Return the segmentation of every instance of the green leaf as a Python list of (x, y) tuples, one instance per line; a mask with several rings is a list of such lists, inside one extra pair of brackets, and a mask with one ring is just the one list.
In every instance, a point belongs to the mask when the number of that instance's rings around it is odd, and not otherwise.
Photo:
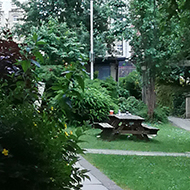
[(72, 75), (71, 71), (70, 73), (69, 71), (66, 75), (66, 78), (70, 80), (70, 79)]
[(26, 72), (30, 67), (31, 66), (30, 61), (26, 60), (19, 62), (21, 65), (24, 72)]
[(33, 35), (33, 38), (34, 42), (37, 42), (38, 38), (38, 36), (35, 32)]
[(75, 76), (77, 80), (77, 81), (84, 92), (84, 81), (82, 77), (82, 76), (77, 75)]
[(44, 61), (43, 55), (38, 51), (34, 52), (35, 57), (38, 59), (39, 59), (39, 61), (43, 63)]
[(45, 45), (47, 43), (45, 41), (41, 40), (37, 42), (36, 45)]

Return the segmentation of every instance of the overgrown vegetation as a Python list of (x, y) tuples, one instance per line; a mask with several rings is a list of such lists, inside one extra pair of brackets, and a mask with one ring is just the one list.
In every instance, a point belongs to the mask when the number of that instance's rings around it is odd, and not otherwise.
[(78, 131), (77, 135), (75, 135), (71, 132), (66, 132), (64, 125), (65, 124), (59, 123), (55, 120), (53, 112), (54, 112), (53, 108), (48, 110), (38, 111), (34, 108), (34, 106), (27, 103), (15, 106), (10, 104), (8, 106), (4, 100), (0, 105), (2, 109), (0, 111), (1, 118), (0, 121), (0, 131), (1, 135), (0, 144), (0, 151), (2, 152), (0, 156), (1, 163), (0, 170), (1, 177), (0, 182), (2, 190), (22, 189), (21, 190), (27, 189), (32, 190), (51, 189), (68, 189), (72, 188), (79, 189), (83, 174), (84, 171), (78, 170), (80, 169), (74, 166), (77, 161), (77, 154), (83, 152), (77, 144), (82, 131)]
[(135, 70), (134, 70), (125, 77), (121, 79), (120, 78), (119, 85), (121, 89), (122, 87), (122, 93), (119, 95), (122, 97), (126, 97), (126, 92), (123, 90), (127, 90), (129, 92), (129, 96), (133, 96), (137, 99), (142, 99), (142, 82), (140, 74)]
[(49, 97), (43, 100), (45, 102), (41, 107), (35, 106), (35, 101), (39, 101), (39, 96), (37, 87), (39, 80), (35, 72), (36, 66), (40, 66), (39, 62), (43, 61), (43, 57), (38, 48), (45, 42), (40, 41), (37, 35), (33, 34), (32, 39), (26, 39), (31, 42), (29, 44), (19, 45), (14, 42), (9, 31), (4, 31), (4, 35), (1, 41), (0, 47), (0, 69), (2, 74), (0, 84), (0, 117), (0, 163), (1, 161), (0, 170), (1, 177), (0, 181), (1, 189), (5, 190), (20, 189), (38, 190), (47, 189), (80, 189), (82, 180), (85, 176), (86, 170), (81, 170), (74, 166), (78, 159), (78, 154), (82, 153), (82, 149), (77, 145), (79, 138), (83, 132), (80, 127), (75, 133), (66, 131), (67, 124), (65, 123), (70, 119), (66, 113), (67, 109), (61, 109), (60, 101), (66, 103), (63, 95), (68, 96), (72, 94), (72, 84), (75, 83), (75, 87), (79, 89), (83, 89), (82, 69), (80, 63), (75, 63), (74, 67), (67, 68), (66, 74), (61, 78), (64, 85), (60, 81), (61, 86), (54, 89), (57, 96), (53, 99)]
[(165, 109), (167, 109), (167, 115), (171, 115), (179, 117), (185, 117), (185, 111), (186, 113), (185, 107), (186, 109), (186, 105), (185, 100), (186, 102), (187, 89), (183, 89), (182, 87), (169, 85), (164, 84), (160, 84), (156, 86), (157, 97), (157, 101), (159, 106)]

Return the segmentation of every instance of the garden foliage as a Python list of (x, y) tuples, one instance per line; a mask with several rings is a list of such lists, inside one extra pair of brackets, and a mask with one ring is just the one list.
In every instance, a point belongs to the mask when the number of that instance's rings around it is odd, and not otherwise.
[(80, 98), (76, 99), (77, 98), (72, 99), (73, 107), (73, 112), (75, 119), (79, 120), (77, 121), (90, 120), (91, 122), (94, 121), (102, 121), (106, 119), (109, 113), (109, 110), (112, 109), (117, 113), (118, 109), (118, 107), (113, 100), (106, 89), (102, 90), (96, 88), (90, 87), (87, 88), (86, 87)]
[(142, 117), (147, 118), (147, 107), (142, 101), (137, 99), (133, 96), (130, 96), (130, 97), (126, 99), (123, 97), (119, 98), (119, 107), (123, 113), (127, 112), (127, 111), (131, 113), (131, 114), (138, 115)]
[(12, 36), (11, 32), (8, 30), (3, 30), (1, 35), (0, 44), (0, 73), (1, 87), (0, 91), (2, 96), (6, 99), (10, 94), (9, 101), (16, 103), (14, 104), (21, 103), (24, 101), (28, 101), (33, 102), (37, 99), (37, 77), (35, 74), (35, 67), (39, 64), (35, 61), (41, 56), (39, 52), (37, 56), (38, 49), (37, 44), (38, 43), (36, 38), (36, 44), (35, 48), (30, 48), (25, 45), (25, 47), (14, 42)]
[[(84, 172), (73, 166), (77, 160), (77, 154), (82, 152), (81, 148), (75, 143), (79, 142), (80, 133), (79, 128), (76, 134), (70, 131), (66, 132), (64, 128), (64, 124), (60, 127), (61, 123), (58, 123), (54, 118), (54, 110), (44, 110), (39, 113), (34, 107), (34, 106), (27, 103), (15, 106), (11, 105), (6, 105), (6, 102), (2, 102), (0, 113), (1, 117), (0, 122), (0, 131), (1, 135), (0, 142), (0, 149), (1, 153), (0, 158), (1, 162), (0, 169), (0, 173), (1, 177), (0, 182), (2, 190), (8, 190), (17, 189), (22, 190), (29, 189), (27, 190), (56, 189), (63, 189), (68, 190), (72, 188), (79, 189), (81, 180)], [(8, 151), (7, 154), (2, 151)]]
[[(85, 73), (83, 66), (79, 64), (78, 68), (74, 62), (73, 64), (63, 65), (64, 66), (59, 65), (55, 66), (52, 65), (44, 67), (44, 66), (38, 69), (38, 73), (46, 84), (46, 90), (45, 95), (53, 97), (51, 102), (61, 111), (57, 114), (65, 113), (68, 114), (70, 122), (75, 123), (79, 122), (80, 123), (84, 121), (100, 121), (106, 119), (110, 109), (114, 109), (116, 114), (118, 112), (117, 99), (117, 83), (111, 78), (105, 81), (97, 79), (93, 80), (93, 81), (89, 79)], [(81, 79), (82, 75), (84, 78), (86, 75), (85, 84)], [(64, 89), (66, 84), (69, 89)], [(69, 72), (67, 71), (69, 67)]]
[(128, 98), (128, 96), (133, 96), (138, 99), (141, 99), (142, 95), (141, 96), (142, 90), (142, 86), (141, 77), (139, 73), (135, 70), (136, 71), (133, 71), (128, 75), (120, 80), (119, 84), (120, 88), (120, 97), (124, 97)]
[(41, 50), (46, 54), (44, 55), (46, 59), (45, 65), (52, 65), (52, 63), (55, 65), (59, 65), (68, 64), (72, 62), (73, 61), (77, 61), (81, 60), (81, 56), (83, 59), (87, 56), (84, 52), (84, 45), (80, 43), (80, 39), (77, 38), (77, 35), (75, 31), (69, 29), (66, 23), (59, 23), (57, 20), (50, 17), (48, 22), (47, 23), (43, 22), (40, 27), (32, 27), (31, 30), (33, 34), (34, 32), (38, 34), (45, 44), (41, 46)]
[(167, 108), (167, 115), (171, 115), (179, 117), (185, 117), (185, 111), (186, 113), (185, 107), (186, 107), (185, 103), (186, 99), (186, 95), (188, 94), (188, 86), (187, 88), (178, 86), (174, 84), (173, 85), (158, 83), (156, 87), (157, 97), (157, 102), (159, 106), (165, 109)]
[[(82, 178), (84, 178), (86, 170), (81, 170), (74, 166), (78, 159), (78, 154), (82, 153), (82, 149), (77, 145), (79, 138), (83, 132), (79, 127), (76, 132), (66, 130), (66, 124), (67, 118), (65, 113), (58, 106), (56, 110), (50, 103), (53, 103), (50, 98), (42, 100), (45, 102), (40, 108), (35, 106), (34, 101), (38, 99), (37, 86), (38, 82), (38, 78), (36, 74), (36, 66), (40, 66), (39, 62), (43, 62), (43, 57), (38, 48), (44, 43), (35, 33), (32, 37), (29, 44), (19, 45), (12, 41), (11, 35), (8, 30), (4, 35), (1, 41), (0, 58), (0, 70), (1, 74), (0, 89), (0, 139), (0, 176), (1, 174), (0, 184), (2, 190), (23, 189), (34, 190), (48, 189), (55, 190), (64, 189), (62, 190), (80, 189)], [(79, 65), (74, 67), (68, 68), (64, 75), (64, 83), (60, 84), (59, 92), (55, 89), (55, 94), (60, 94), (59, 99), (57, 96), (54, 101), (60, 100), (63, 95), (70, 91), (71, 87), (78, 82), (78, 88), (84, 89), (84, 83), (79, 72), (74, 69), (82, 67)]]

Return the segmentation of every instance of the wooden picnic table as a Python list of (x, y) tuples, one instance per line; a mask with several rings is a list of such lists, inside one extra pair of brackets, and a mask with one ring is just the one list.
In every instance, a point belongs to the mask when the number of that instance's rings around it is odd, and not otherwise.
[(120, 113), (122, 114), (117, 114), (109, 115), (109, 119), (108, 122), (102, 123), (96, 123), (94, 127), (102, 129), (102, 135), (105, 136), (121, 134), (131, 134), (135, 136), (140, 139), (148, 139), (148, 134), (157, 134), (157, 133), (159, 129), (158, 129), (154, 127), (148, 126), (142, 123), (143, 121), (144, 123), (145, 119), (141, 117), (134, 115), (130, 114), (126, 114)]

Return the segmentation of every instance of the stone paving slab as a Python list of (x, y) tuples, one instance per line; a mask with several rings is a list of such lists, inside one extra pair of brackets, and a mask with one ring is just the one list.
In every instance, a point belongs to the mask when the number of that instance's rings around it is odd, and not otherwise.
[(86, 179), (87, 180), (83, 182), (83, 186), (82, 190), (123, 190), (118, 186), (111, 180), (99, 170), (91, 164), (81, 156), (80, 155), (79, 163), (81, 167), (86, 169), (89, 170), (90, 174), (90, 177), (92, 177), (90, 181)]
[(182, 128), (188, 131), (190, 131), (190, 119), (184, 119), (170, 116), (169, 118), (168, 116), (168, 120), (173, 124), (178, 127)]
[(93, 176), (90, 172), (87, 172), (87, 174), (90, 178), (90, 181), (89, 179), (85, 179), (83, 182), (84, 185), (102, 185), (102, 184), (95, 176), (94, 178), (94, 174)]
[(82, 190), (108, 190), (105, 186), (101, 185), (87, 185), (83, 186)]
[(189, 152), (185, 153), (176, 153), (160, 152), (154, 152), (138, 151), (117, 150), (103, 149), (86, 149), (85, 153), (99, 154), (116, 155), (130, 155), (147, 156), (169, 156), (178, 157), (176, 156), (190, 157), (190, 153)]

